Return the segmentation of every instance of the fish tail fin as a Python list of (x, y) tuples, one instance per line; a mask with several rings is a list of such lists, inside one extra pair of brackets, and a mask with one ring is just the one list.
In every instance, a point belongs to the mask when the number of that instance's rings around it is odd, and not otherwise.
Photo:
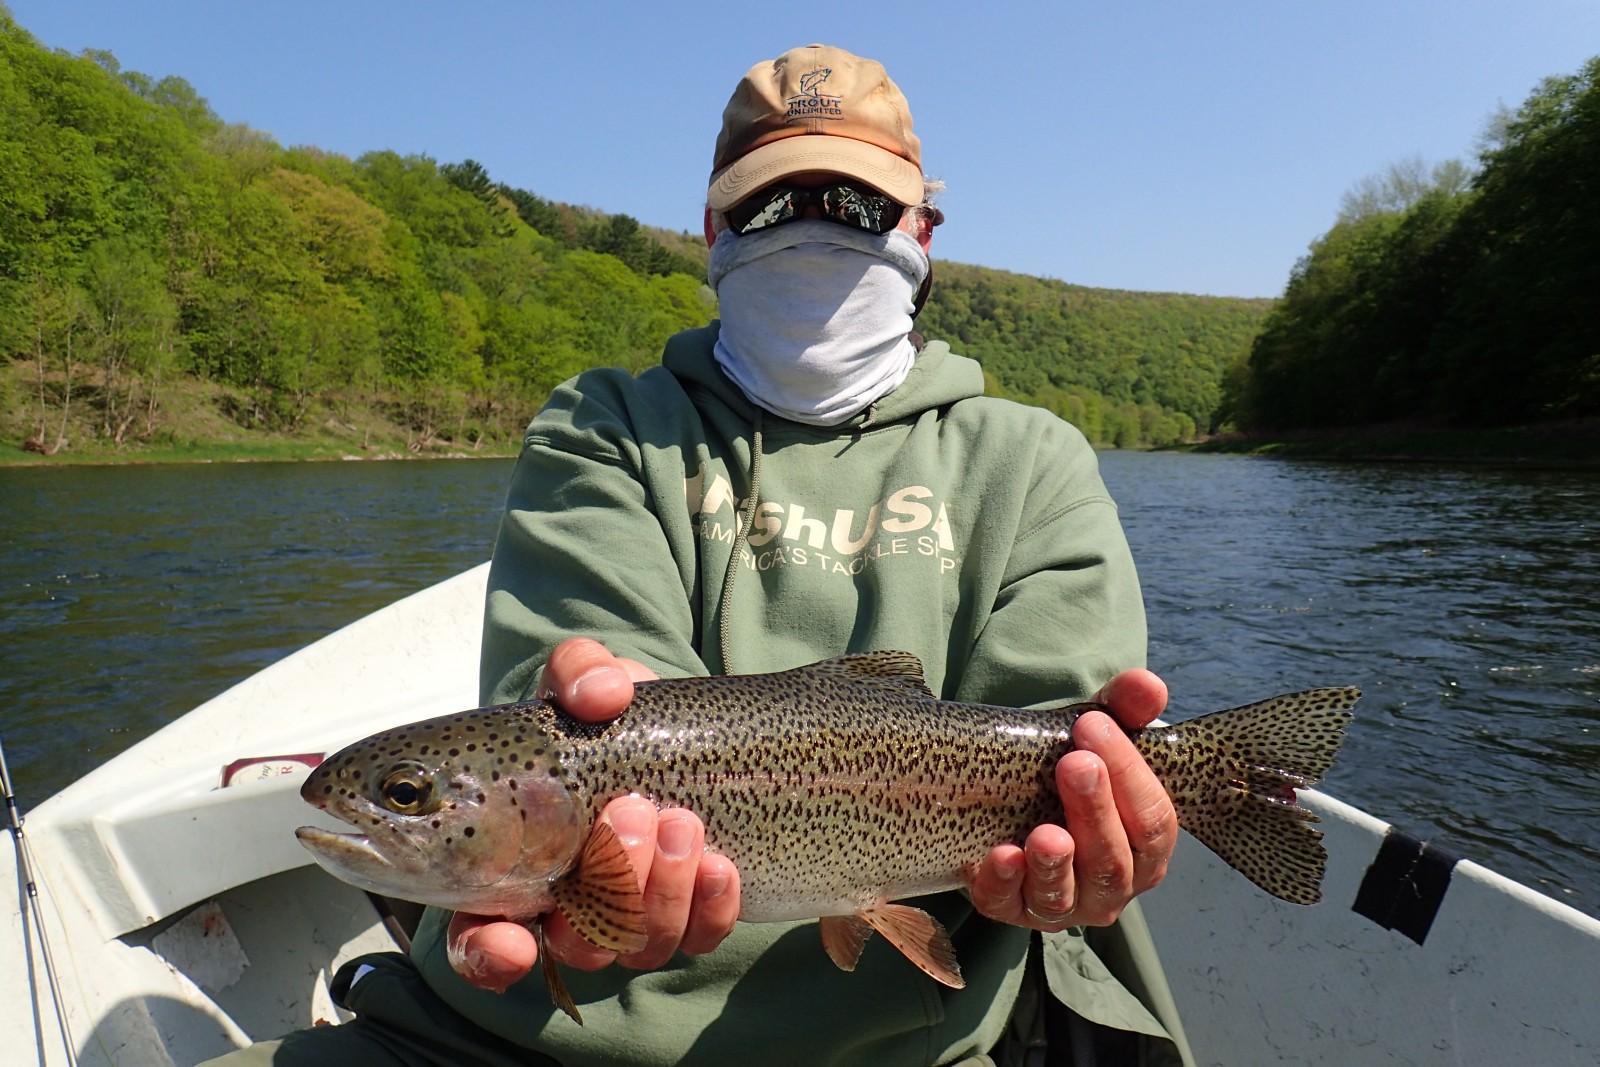
[(1313, 785), (1332, 765), (1360, 692), (1354, 688), (1325, 688), (1283, 695), (1149, 731), (1139, 739), (1141, 750), (1162, 779), (1174, 803), (1181, 826), (1260, 888), (1291, 903), (1312, 904), (1320, 900), (1326, 857), (1314, 814), (1298, 805), (1295, 790)]

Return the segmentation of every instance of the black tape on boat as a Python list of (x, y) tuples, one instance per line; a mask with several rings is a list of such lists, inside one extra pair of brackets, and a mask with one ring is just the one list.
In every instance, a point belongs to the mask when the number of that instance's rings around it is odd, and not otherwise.
[(1391, 828), (1385, 837), (1375, 859), (1365, 874), (1353, 906), (1355, 912), (1422, 945), (1448, 889), (1452, 871), (1459, 857), (1402, 832)]

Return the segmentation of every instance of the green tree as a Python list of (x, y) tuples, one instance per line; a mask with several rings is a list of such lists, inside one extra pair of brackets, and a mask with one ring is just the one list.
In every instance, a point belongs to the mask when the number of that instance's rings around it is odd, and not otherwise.
[(1471, 261), (1442, 324), (1430, 369), (1441, 378), (1450, 410), (1475, 423), (1600, 414), (1600, 323), (1590, 309), (1600, 288), (1600, 57), (1594, 57), (1574, 75), (1548, 78), (1502, 127), (1484, 156), (1475, 201), (1462, 213), (1460, 238)]
[(24, 358), (32, 364), (35, 413), (31, 423), (37, 428), (24, 447), (45, 455), (53, 455), (68, 445), (68, 427), (84, 358), (82, 352), (92, 313), (87, 296), (76, 283), (56, 280), (42, 273), (34, 273), (24, 282), (0, 283), (0, 342), (8, 356)]
[(1246, 365), (1230, 370), (1224, 408), (1243, 425), (1258, 429), (1348, 425), (1417, 417), (1456, 423), (1490, 424), (1600, 414), (1600, 324), (1589, 309), (1600, 286), (1600, 63), (1597, 56), (1573, 76), (1550, 78), (1514, 113), (1503, 109), (1490, 118), (1476, 173), (1465, 186), (1463, 166), (1425, 169), (1413, 160), (1358, 185), (1346, 198), (1339, 220), (1292, 273), (1283, 301), (1267, 318)]
[(94, 245), (85, 257), (84, 288), (89, 297), (88, 352), (99, 373), (99, 401), (102, 434), (120, 445), (137, 419), (144, 418), (144, 437), (155, 429), (162, 379), (173, 370), (178, 337), (176, 309), (164, 285), (156, 261), (147, 251), (120, 238), (111, 238)]

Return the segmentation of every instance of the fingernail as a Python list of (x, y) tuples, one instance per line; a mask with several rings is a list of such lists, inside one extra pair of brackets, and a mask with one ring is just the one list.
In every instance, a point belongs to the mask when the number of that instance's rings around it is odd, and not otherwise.
[(657, 832), (657, 847), (663, 857), (671, 859), (682, 859), (689, 855), (693, 847), (695, 835), (687, 819), (679, 817), (661, 819)]
[(615, 808), (608, 813), (608, 819), (614, 832), (625, 848), (634, 848), (640, 846), (649, 839), (655, 817), (654, 812), (646, 806), (630, 803)]
[(621, 681), (626, 681), (626, 676), (619, 668), (602, 666), (593, 668), (582, 673), (573, 682), (571, 688), (572, 699), (581, 698), (584, 694), (597, 689), (614, 687)]
[(1065, 784), (1067, 788), (1079, 795), (1085, 796), (1093, 794), (1099, 787), (1099, 778), (1098, 767), (1092, 764), (1087, 766), (1070, 768), (1065, 775)]
[(465, 954), (465, 961), (472, 974), (472, 982), (479, 987), (495, 993), (503, 994), (513, 982), (498, 971), (491, 961), (488, 955), (477, 949), (468, 949)]
[(1115, 722), (1108, 711), (1081, 718), (1074, 734), (1082, 732), (1082, 741), (1101, 742), (1109, 738), (1116, 727)]
[(697, 899), (705, 901), (719, 898), (727, 892), (731, 881), (726, 871), (717, 870), (702, 877), (698, 888)]
[(1062, 867), (1068, 857), (1064, 855), (1047, 853), (1031, 853), (1028, 861), (1038, 870), (1042, 872), (1052, 872)]

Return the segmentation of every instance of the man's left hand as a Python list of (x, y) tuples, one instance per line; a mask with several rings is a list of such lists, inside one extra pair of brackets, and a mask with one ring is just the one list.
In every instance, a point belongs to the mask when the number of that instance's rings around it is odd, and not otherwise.
[(1107, 926), (1115, 921), (1132, 898), (1162, 881), (1176, 843), (1178, 822), (1170, 797), (1124, 731), (1144, 728), (1164, 710), (1168, 694), (1164, 681), (1148, 670), (1131, 670), (1113, 677), (1094, 698), (1112, 713), (1085, 712), (1073, 726), (1074, 749), (1057, 762), (1055, 777), (1063, 807), (1065, 827), (1047, 823), (1032, 830), (1023, 847), (1004, 845), (993, 848), (968, 881), (976, 909), (994, 920), (1052, 932), (1076, 926)]

